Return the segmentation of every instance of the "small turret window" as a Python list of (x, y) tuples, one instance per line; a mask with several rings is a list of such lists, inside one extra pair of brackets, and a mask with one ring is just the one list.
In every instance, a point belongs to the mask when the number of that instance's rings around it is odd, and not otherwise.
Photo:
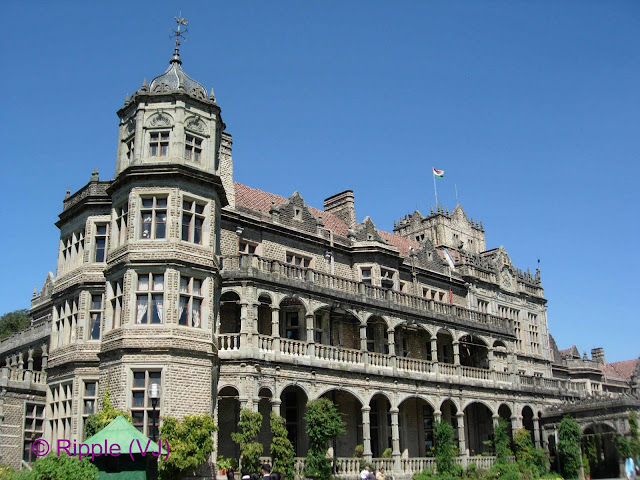
[(150, 157), (163, 157), (168, 155), (169, 139), (169, 131), (162, 131), (158, 132), (150, 132)]
[(125, 143), (125, 148), (127, 160), (131, 161), (133, 160), (134, 152), (134, 143), (135, 139), (133, 135), (123, 142)]
[(197, 162), (201, 162), (202, 151), (202, 147), (203, 139), (199, 138), (192, 135), (186, 135), (185, 149), (184, 158), (190, 160)]

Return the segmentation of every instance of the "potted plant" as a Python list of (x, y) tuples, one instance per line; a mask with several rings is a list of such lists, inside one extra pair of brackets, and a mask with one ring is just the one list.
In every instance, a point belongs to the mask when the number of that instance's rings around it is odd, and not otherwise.
[(226, 475), (227, 471), (232, 468), (233, 468), (233, 460), (229, 458), (226, 458), (220, 455), (217, 459), (216, 466), (217, 466), (219, 475)]

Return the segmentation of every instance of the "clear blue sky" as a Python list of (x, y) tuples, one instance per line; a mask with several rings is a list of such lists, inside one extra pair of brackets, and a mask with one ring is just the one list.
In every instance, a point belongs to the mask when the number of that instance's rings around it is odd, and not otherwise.
[(467, 215), (483, 220), (489, 248), (504, 245), (518, 268), (534, 270), (540, 257), (550, 329), (561, 349), (576, 344), (581, 352), (602, 345), (609, 362), (638, 357), (639, 239), (640, 2), (634, 1), (459, 1), (122, 2), (9, 2), (4, 4), (2, 107), (3, 174), (0, 180), (0, 206), (4, 225), (0, 313), (28, 306), (34, 285), (41, 286), (48, 271), (54, 271), (59, 237), (55, 225), (66, 189), (78, 190), (96, 167), (102, 180), (112, 178), (116, 159), (117, 115), (126, 95), (165, 70), (173, 50), (168, 31), (180, 9), (189, 22), (189, 37), (182, 49), (184, 71), (215, 92), (234, 142), (235, 180), (286, 196), (298, 189), (309, 205), (322, 207), (322, 199), (349, 187), (355, 191), (358, 221), (369, 215), (379, 228), (391, 231), (394, 220), (417, 208), (425, 214), (433, 202), (431, 166), (447, 171), (438, 191), (442, 204), (455, 207), (454, 183)]

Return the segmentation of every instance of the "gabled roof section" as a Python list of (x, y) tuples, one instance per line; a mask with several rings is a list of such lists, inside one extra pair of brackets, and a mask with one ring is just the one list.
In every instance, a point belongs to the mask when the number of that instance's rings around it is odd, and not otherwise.
[[(289, 200), (285, 197), (258, 189), (252, 188), (238, 182), (234, 182), (236, 201), (236, 207), (260, 212), (264, 214), (270, 214), (271, 208), (279, 208)], [(329, 212), (306, 205), (313, 216), (322, 221), (324, 228), (331, 231), (336, 235), (344, 237), (348, 237), (348, 228), (345, 222), (335, 215)], [(369, 220), (380, 238), (381, 243), (386, 243), (397, 248), (400, 254), (404, 256), (408, 256), (410, 246), (415, 249), (419, 248), (420, 244), (416, 242), (395, 234), (376, 229), (371, 220)], [(365, 225), (366, 219), (359, 225)]]
[(604, 365), (601, 365), (601, 369), (607, 378), (618, 378), (626, 381), (630, 381), (638, 366), (639, 358), (630, 360), (608, 363)]

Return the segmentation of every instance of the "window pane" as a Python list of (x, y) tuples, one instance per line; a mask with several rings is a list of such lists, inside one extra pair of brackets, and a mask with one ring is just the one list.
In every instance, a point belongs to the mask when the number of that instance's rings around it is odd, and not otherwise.
[(169, 137), (169, 132), (163, 132), (161, 133), (162, 137), (163, 142), (164, 141), (168, 141)]
[(144, 412), (142, 411), (133, 411), (132, 414), (132, 421), (134, 426), (141, 432), (143, 431), (144, 419)]
[(91, 414), (95, 413), (95, 400), (85, 400), (84, 403), (84, 413), (87, 414)]
[(135, 391), (137, 392), (133, 392), (133, 396), (132, 407), (144, 407), (144, 402), (145, 392), (143, 391)]
[(163, 208), (167, 206), (167, 198), (157, 198), (157, 207)]
[(185, 148), (184, 154), (184, 158), (186, 159), (190, 159), (191, 155), (191, 147), (187, 146)]
[(195, 220), (194, 239), (194, 243), (199, 244), (203, 243), (202, 242), (202, 230), (203, 220), (200, 218), (196, 218)]
[(92, 313), (91, 316), (90, 334), (90, 338), (94, 340), (100, 339), (101, 317), (101, 313)]
[(197, 214), (203, 214), (205, 206), (200, 204), (196, 204), (195, 206), (195, 210)]
[(134, 372), (134, 382), (133, 387), (136, 388), (145, 388), (145, 372)]
[(179, 325), (187, 325), (188, 311), (188, 297), (181, 296), (180, 298), (179, 311)]
[(153, 309), (153, 314), (151, 323), (162, 323), (163, 319), (163, 295), (152, 295)]
[(85, 385), (85, 396), (91, 397), (95, 397), (96, 395), (96, 383), (94, 382), (86, 382)]
[(189, 241), (189, 233), (190, 215), (183, 215), (182, 218), (182, 237), (181, 237), (183, 241)]
[(153, 199), (151, 198), (143, 198), (142, 200), (142, 204), (143, 208), (152, 208), (153, 206)]
[(184, 200), (186, 201), (183, 201), (183, 210), (185, 210), (190, 211), (192, 207), (193, 202)]
[(181, 277), (180, 280), (180, 291), (181, 293), (185, 293), (188, 292), (189, 278), (190, 277)]
[(156, 291), (162, 291), (164, 288), (164, 275), (162, 274), (154, 274), (153, 277), (153, 290)]
[(137, 298), (136, 319), (136, 323), (139, 324), (147, 323), (148, 303), (148, 298), (146, 294), (142, 295), (138, 295)]
[(106, 235), (106, 229), (107, 229), (106, 225), (98, 225), (97, 228), (97, 235)]
[(193, 158), (195, 162), (199, 162), (200, 160), (200, 152), (199, 150), (195, 150), (194, 153), (194, 158)]
[(102, 295), (92, 295), (92, 305), (91, 309), (94, 310), (100, 310), (102, 306)]
[(167, 156), (168, 148), (168, 146), (164, 144), (162, 144), (161, 147), (161, 156)]
[(155, 238), (159, 239), (164, 238), (165, 238), (166, 226), (166, 212), (162, 211), (164, 212), (158, 212), (158, 214), (156, 222), (156, 234)]
[(194, 279), (193, 282), (193, 293), (196, 295), (201, 295), (201, 290), (202, 280), (196, 279)]
[(161, 385), (161, 372), (157, 371), (159, 372), (149, 372), (149, 384), (154, 383)]
[(138, 277), (138, 290), (143, 291), (148, 291), (149, 287), (149, 277), (147, 274), (143, 274)]

